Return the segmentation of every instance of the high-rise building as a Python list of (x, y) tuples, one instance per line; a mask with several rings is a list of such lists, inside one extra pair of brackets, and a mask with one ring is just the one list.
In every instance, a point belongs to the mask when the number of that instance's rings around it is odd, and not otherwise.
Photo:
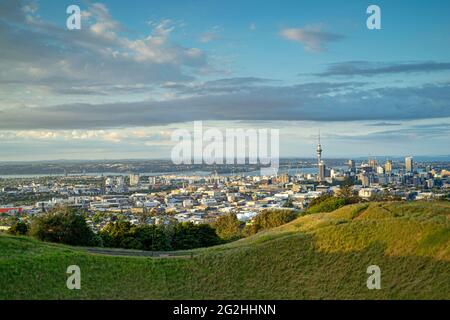
[(392, 160), (387, 160), (384, 167), (385, 169), (386, 174), (388, 174), (392, 173), (393, 163), (392, 165)]
[(130, 186), (137, 186), (139, 183), (139, 174), (130, 174), (129, 177), (129, 182)]
[(378, 166), (376, 171), (378, 175), (379, 173), (380, 175), (385, 173), (385, 171), (384, 167), (380, 166)]
[(355, 170), (355, 161), (350, 159), (349, 161), (348, 159), (348, 165), (349, 171), (354, 172)]
[(361, 182), (362, 186), (365, 187), (370, 186), (370, 179), (368, 175), (363, 173), (359, 174), (358, 178)]
[(410, 173), (413, 172), (413, 157), (411, 156), (409, 156), (405, 158), (405, 168), (406, 172)]
[(369, 159), (368, 164), (372, 169), (374, 171), (376, 171), (377, 167), (377, 160), (375, 159)]
[(318, 181), (321, 182), (325, 180), (326, 174), (326, 167), (323, 161), (321, 161), (318, 165)]

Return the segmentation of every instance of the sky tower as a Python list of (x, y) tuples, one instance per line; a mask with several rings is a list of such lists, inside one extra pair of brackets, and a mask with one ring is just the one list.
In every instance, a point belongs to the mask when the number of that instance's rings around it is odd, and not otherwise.
[(320, 182), (321, 182), (326, 179), (325, 178), (326, 172), (326, 168), (324, 163), (321, 158), (322, 150), (320, 139), (320, 130), (319, 132), (318, 139), (318, 143), (316, 153), (317, 151), (318, 170), (317, 180)]
[(317, 152), (316, 150), (317, 154), (318, 164), (322, 163), (321, 162), (321, 158), (322, 150), (320, 139), (320, 130), (319, 132), (318, 139)]

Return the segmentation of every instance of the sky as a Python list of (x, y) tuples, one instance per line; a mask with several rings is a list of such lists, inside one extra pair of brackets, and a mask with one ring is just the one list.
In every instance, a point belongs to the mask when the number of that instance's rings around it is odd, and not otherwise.
[[(448, 155), (450, 131), (450, 1), (397, 0), (393, 1), (332, 0), (302, 1), (209, 0), (173, 1), (121, 0), (102, 1), (1, 0), (0, 5), (0, 161), (87, 159), (169, 158), (174, 144), (171, 137), (175, 129), (193, 130), (193, 121), (203, 121), (205, 128), (280, 129), (280, 153), (282, 157), (313, 157), (319, 130), (324, 157), (340, 157), (426, 155)], [(81, 30), (68, 30), (66, 7), (77, 4), (81, 10)], [(381, 30), (367, 29), (367, 7), (374, 4), (381, 8)]]

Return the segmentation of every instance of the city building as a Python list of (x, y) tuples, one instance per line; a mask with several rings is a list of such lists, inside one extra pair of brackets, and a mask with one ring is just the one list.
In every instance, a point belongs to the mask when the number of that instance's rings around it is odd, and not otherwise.
[(392, 173), (393, 165), (392, 160), (387, 160), (384, 167), (385, 171), (386, 174), (390, 174)]
[(413, 171), (413, 157), (409, 156), (405, 158), (405, 171), (408, 173), (412, 173)]
[(355, 161), (350, 159), (349, 161), (348, 159), (348, 168), (350, 172), (355, 172), (356, 164), (355, 166)]
[(368, 161), (368, 165), (373, 169), (371, 170), (376, 171), (378, 164), (377, 165), (377, 160), (375, 159), (370, 159)]
[(140, 177), (139, 179), (139, 174), (130, 174), (129, 177), (129, 185), (132, 187), (137, 186), (139, 185)]

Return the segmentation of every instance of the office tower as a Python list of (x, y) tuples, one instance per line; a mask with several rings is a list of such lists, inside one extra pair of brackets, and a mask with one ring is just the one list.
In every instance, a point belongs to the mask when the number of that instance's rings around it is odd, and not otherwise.
[(360, 174), (359, 174), (358, 178), (361, 182), (362, 186), (365, 187), (370, 186), (370, 179), (368, 175), (362, 173)]
[(323, 161), (321, 161), (318, 166), (318, 181), (321, 182), (325, 180), (326, 172), (326, 167)]
[(410, 173), (413, 172), (413, 157), (409, 156), (405, 158), (405, 168), (406, 172)]
[(129, 181), (130, 186), (137, 186), (139, 183), (139, 175), (137, 174), (131, 174), (129, 175), (129, 179), (130, 183)]
[(388, 174), (392, 173), (392, 171), (393, 165), (392, 160), (387, 160), (385, 164), (385, 170), (386, 174)]
[(371, 167), (373, 171), (376, 171), (377, 165), (377, 161), (374, 159), (369, 159), (369, 162), (368, 163), (370, 167)]
[(348, 160), (348, 165), (349, 171), (354, 172), (355, 170), (355, 164), (354, 160)]

